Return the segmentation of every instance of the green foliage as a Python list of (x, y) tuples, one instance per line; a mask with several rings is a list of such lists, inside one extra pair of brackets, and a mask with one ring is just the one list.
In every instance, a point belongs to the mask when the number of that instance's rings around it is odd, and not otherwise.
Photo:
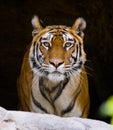
[(111, 117), (111, 121), (110, 122), (113, 126), (113, 96), (111, 96), (100, 106), (99, 111), (100, 115), (103, 117), (107, 117), (107, 116)]

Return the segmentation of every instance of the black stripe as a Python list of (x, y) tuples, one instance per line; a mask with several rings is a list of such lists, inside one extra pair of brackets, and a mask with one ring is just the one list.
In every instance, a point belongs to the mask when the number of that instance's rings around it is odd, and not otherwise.
[(81, 60), (78, 64), (78, 66), (74, 67), (73, 66), (73, 70), (77, 71), (77, 70), (81, 69), (81, 68), (83, 64), (83, 62)]
[[(38, 43), (37, 45), (35, 41), (33, 48), (34, 46), (33, 51), (33, 57), (37, 57), (36, 58), (36, 59), (34, 58), (35, 61), (37, 58), (37, 60), (39, 63), (40, 64), (41, 64), (40, 60), (42, 57), (42, 55), (38, 55)], [(40, 52), (42, 53), (41, 49)]]
[[(73, 60), (74, 58), (75, 63), (72, 64), (74, 65), (76, 63), (79, 65), (75, 67), (73, 67), (73, 70), (77, 71), (78, 69), (82, 69), (81, 68), (83, 64), (84, 63), (80, 60), (81, 54), (82, 56), (81, 49), (81, 43), (79, 43), (79, 48), (77, 44), (76, 50), (77, 52), (76, 53), (76, 57), (73, 57), (72, 55)], [(78, 56), (79, 54), (79, 58)], [(77, 62), (78, 62), (79, 63), (77, 63)]]
[(54, 101), (60, 96), (63, 90), (66, 86), (69, 81), (69, 78), (66, 78), (62, 83), (61, 81), (60, 86), (58, 86), (58, 90), (53, 100)]
[(34, 57), (30, 57), (31, 62), (33, 63), (33, 68), (35, 66), (36, 62)]
[(30, 59), (33, 65), (33, 68), (37, 68), (37, 64), (34, 57), (31, 57)]
[(72, 56), (73, 60), (74, 58), (74, 63), (73, 63), (74, 65), (77, 61), (78, 55), (78, 45), (76, 45), (76, 57)]
[(81, 48), (81, 43), (79, 43), (79, 59), (82, 55)]
[(33, 56), (35, 56), (35, 53), (36, 49), (35, 51), (36, 42), (36, 40), (33, 45)]
[(34, 104), (40, 109), (46, 113), (48, 113), (48, 111), (44, 108), (42, 106), (38, 101), (34, 98), (32, 90), (31, 91), (31, 96)]
[(49, 31), (50, 32), (54, 30), (53, 28), (49, 28), (48, 32)]
[(38, 45), (37, 44), (35, 50), (36, 48), (36, 56), (38, 62), (39, 60), (38, 49)]
[(51, 100), (48, 98), (45, 92), (45, 87), (43, 83), (43, 81), (44, 81), (42, 77), (39, 79), (39, 88), (42, 95), (50, 104), (52, 104)]
[(41, 26), (44, 28), (46, 27), (45, 23), (40, 19)]
[(70, 103), (67, 107), (66, 109), (65, 107), (65, 109), (61, 111), (61, 115), (63, 116), (65, 114), (70, 112), (70, 110), (71, 112), (74, 107), (75, 102), (77, 98), (81, 91), (80, 87), (78, 91)]
[(79, 57), (78, 58), (79, 53), (79, 49), (78, 44), (76, 48), (77, 49), (77, 53), (76, 57), (77, 55), (77, 61)]
[(33, 68), (36, 68), (37, 66), (35, 58), (35, 53), (36, 49), (35, 51), (36, 43), (37, 42), (34, 42), (33, 47), (33, 55), (34, 56), (30, 57), (30, 59), (33, 65)]

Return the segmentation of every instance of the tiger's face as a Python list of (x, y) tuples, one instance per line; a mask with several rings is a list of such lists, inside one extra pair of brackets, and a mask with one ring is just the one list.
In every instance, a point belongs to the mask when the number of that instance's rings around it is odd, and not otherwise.
[[(81, 71), (86, 59), (85, 57), (85, 53), (83, 49), (83, 33), (78, 26), (86, 26), (84, 25), (77, 25), (80, 24), (85, 24), (85, 20), (84, 22), (83, 19), (79, 18), (72, 27), (60, 26), (47, 26), (46, 28), (42, 28), (36, 16), (32, 21), (32, 22), (35, 27), (33, 39), (32, 44), (30, 50), (30, 65), (33, 71), (39, 75), (47, 78), (52, 81), (61, 81), (65, 79), (66, 77), (70, 77), (71, 74), (76, 73), (80, 73), (80, 71)], [(74, 28), (75, 24), (77, 29), (75, 30)]]

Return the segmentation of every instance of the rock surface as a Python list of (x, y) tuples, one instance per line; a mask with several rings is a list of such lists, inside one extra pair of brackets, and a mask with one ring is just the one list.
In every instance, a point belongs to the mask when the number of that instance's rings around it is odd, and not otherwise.
[(0, 130), (113, 130), (113, 127), (110, 125), (104, 122), (95, 120), (88, 119), (76, 118), (75, 117), (63, 118), (54, 115), (42, 114), (32, 113), (28, 112), (16, 111), (8, 111), (1, 107), (0, 108)]

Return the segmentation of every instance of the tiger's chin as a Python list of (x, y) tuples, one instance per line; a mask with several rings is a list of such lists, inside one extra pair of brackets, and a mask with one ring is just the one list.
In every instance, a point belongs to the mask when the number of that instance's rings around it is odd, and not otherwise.
[(65, 75), (59, 72), (55, 72), (48, 74), (47, 78), (52, 82), (57, 83), (58, 83), (64, 80), (65, 79)]

